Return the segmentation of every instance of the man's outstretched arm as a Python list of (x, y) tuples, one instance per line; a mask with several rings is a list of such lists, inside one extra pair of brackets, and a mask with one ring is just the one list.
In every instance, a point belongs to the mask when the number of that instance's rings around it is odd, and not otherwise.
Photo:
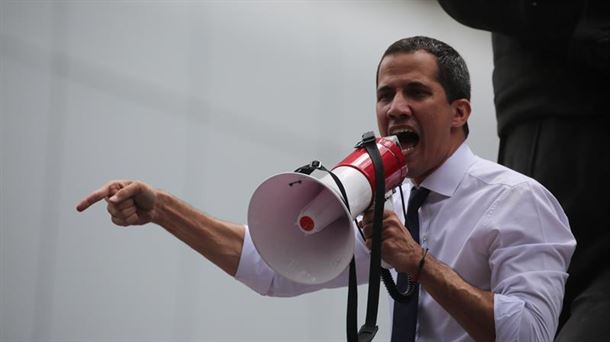
[(244, 226), (216, 219), (199, 211), (180, 199), (166, 192), (155, 189), (142, 182), (136, 181), (111, 181), (89, 195), (77, 205), (77, 209), (80, 213), (98, 201), (105, 200), (112, 222), (119, 226), (142, 225), (148, 223), (158, 224), (233, 277), (238, 268), (245, 231)]

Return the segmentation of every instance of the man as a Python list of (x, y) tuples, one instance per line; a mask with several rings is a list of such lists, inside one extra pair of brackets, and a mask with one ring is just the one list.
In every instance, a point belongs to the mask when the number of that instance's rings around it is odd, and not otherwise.
[(565, 210), (578, 244), (570, 268), (557, 341), (610, 340), (610, 264), (598, 261), (610, 259), (610, 231), (606, 216), (610, 203), (608, 182), (604, 181), (610, 173), (610, 136), (607, 131), (610, 121), (607, 99), (610, 89), (610, 6), (606, 0), (537, 1), (512, 0), (495, 2), (475, 0), (468, 1), (438, 0), (446, 12), (461, 23), (476, 28), (491, 31), (494, 60), (493, 82), (500, 143), (499, 163), (538, 180), (556, 196)]
[[(563, 212), (551, 194), (535, 181), (503, 167), (475, 156), (464, 142), (468, 132), (466, 124), (470, 114), (470, 86), (467, 68), (461, 56), (445, 43), (426, 37), (412, 37), (395, 42), (386, 51), (378, 67), (377, 88), (377, 120), (381, 135), (398, 135), (407, 161), (409, 182), (403, 184), (399, 190), (409, 193), (414, 189), (427, 189), (431, 191), (419, 211), (420, 243), (416, 242), (404, 225), (404, 221), (391, 211), (384, 211), (382, 256), (397, 272), (414, 274), (420, 284), (416, 339), (457, 341), (478, 340), (550, 340), (554, 335), (562, 299), (567, 267), (575, 244)], [(152, 222), (159, 224), (223, 269), (263, 295), (290, 296), (323, 288), (347, 285), (345, 274), (330, 282), (319, 286), (296, 284), (276, 274), (265, 265), (254, 248), (247, 227), (222, 221), (201, 213), (174, 197), (140, 182), (114, 181), (93, 192), (76, 207), (80, 212), (101, 199), (106, 199), (113, 223), (124, 226)], [(360, 222), (366, 241), (358, 240), (355, 253), (361, 283), (366, 278), (371, 231), (372, 213), (366, 213)], [(403, 340), (403, 322), (396, 313), (393, 328), (393, 341)], [(393, 199), (398, 204), (403, 198), (396, 194)]]

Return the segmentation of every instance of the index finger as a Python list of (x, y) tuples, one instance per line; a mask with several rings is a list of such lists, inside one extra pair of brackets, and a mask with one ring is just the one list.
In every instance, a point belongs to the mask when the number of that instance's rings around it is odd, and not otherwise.
[(77, 211), (81, 212), (83, 211), (93, 204), (105, 198), (110, 194), (111, 184), (106, 184), (97, 190), (93, 192), (80, 202), (76, 207)]
[[(372, 223), (373, 223), (375, 216), (374, 208), (370, 208), (368, 209), (362, 213), (362, 220), (363, 220), (365, 224)], [(382, 218), (384, 219), (393, 213), (393, 211), (386, 209), (384, 209), (382, 214)]]

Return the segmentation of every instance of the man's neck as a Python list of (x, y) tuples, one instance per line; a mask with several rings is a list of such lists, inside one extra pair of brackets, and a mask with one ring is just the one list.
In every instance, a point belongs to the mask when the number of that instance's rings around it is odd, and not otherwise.
[(432, 168), (425, 173), (420, 176), (410, 178), (411, 182), (417, 187), (421, 185), (427, 177), (433, 173), (447, 161), (460, 147), (465, 141), (464, 137), (452, 145), (449, 151), (439, 164)]

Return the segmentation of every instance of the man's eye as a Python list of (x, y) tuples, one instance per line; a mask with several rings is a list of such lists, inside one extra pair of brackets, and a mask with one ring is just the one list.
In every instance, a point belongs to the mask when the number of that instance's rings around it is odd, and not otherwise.
[(380, 102), (386, 102), (390, 100), (391, 98), (391, 94), (389, 93), (378, 93), (377, 97), (377, 101)]
[(425, 97), (430, 93), (424, 89), (418, 88), (414, 88), (412, 89), (408, 89), (407, 91), (407, 95), (410, 97), (417, 98), (421, 98)]

